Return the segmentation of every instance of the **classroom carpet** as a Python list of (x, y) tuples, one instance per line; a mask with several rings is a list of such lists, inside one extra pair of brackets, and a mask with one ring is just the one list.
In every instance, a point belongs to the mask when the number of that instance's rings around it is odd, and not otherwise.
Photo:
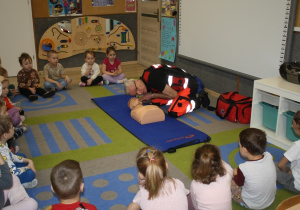
[[(20, 101), (26, 108), (25, 114), (26, 118), (25, 123), (29, 125), (29, 131), (17, 140), (20, 147), (20, 151), (32, 159), (35, 165), (39, 182), (35, 188), (27, 190), (28, 194), (39, 202), (39, 209), (44, 209), (51, 204), (59, 202), (57, 198), (50, 190), (50, 179), (49, 175), (53, 166), (66, 159), (74, 159), (80, 162), (84, 177), (85, 189), (81, 196), (82, 202), (89, 202), (96, 205), (98, 209), (115, 210), (125, 210), (138, 190), (137, 171), (135, 165), (135, 157), (139, 149), (147, 145), (133, 135), (95, 104), (91, 99), (116, 95), (122, 95), (123, 86), (121, 84), (113, 85), (82, 88), (72, 84), (67, 91), (59, 91), (56, 96), (63, 99), (50, 98), (44, 100), (40, 98), (34, 102), (28, 102), (22, 96), (15, 98), (14, 102)], [(240, 156), (238, 146), (238, 133), (250, 126), (218, 119), (214, 112), (201, 108), (192, 113), (182, 116), (176, 120), (207, 134), (211, 137), (210, 143), (219, 146), (224, 160), (234, 167), (245, 160)], [(191, 182), (190, 167), (194, 152), (201, 143), (178, 149), (175, 153), (164, 153), (169, 165), (169, 174), (173, 177), (181, 179), (188, 190)], [(268, 209), (273, 210), (282, 201), (295, 194), (278, 187), (275, 201)], [(284, 151), (269, 143), (266, 149), (273, 155), (275, 162), (280, 159)], [(233, 202), (233, 210), (245, 209)], [(210, 100), (216, 102), (214, 98)]]

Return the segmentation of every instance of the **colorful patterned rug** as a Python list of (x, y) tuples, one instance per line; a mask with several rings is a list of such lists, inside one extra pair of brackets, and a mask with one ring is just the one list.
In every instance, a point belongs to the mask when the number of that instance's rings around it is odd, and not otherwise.
[[(39, 182), (36, 188), (28, 190), (29, 195), (38, 201), (40, 209), (45, 209), (48, 205), (58, 202), (57, 197), (50, 191), (50, 179), (49, 175), (53, 166), (65, 159), (74, 159), (79, 161), (84, 175), (85, 190), (82, 196), (82, 200), (96, 205), (98, 209), (113, 210), (125, 210), (137, 191), (137, 172), (135, 166), (135, 157), (139, 149), (145, 145), (92, 102), (90, 98), (111, 96), (122, 94), (123, 85), (113, 85), (81, 88), (75, 85), (66, 91), (61, 91), (54, 97), (44, 101), (41, 97), (34, 103), (29, 102), (22, 98), (15, 98), (15, 103), (18, 99), (24, 106), (26, 119), (25, 123), (29, 124), (29, 131), (18, 140), (20, 151), (33, 159), (37, 172), (37, 178)], [(206, 133), (211, 137), (211, 143), (220, 147), (223, 159), (233, 167), (244, 161), (240, 156), (237, 142), (239, 132), (248, 126), (229, 122), (225, 120), (219, 120), (214, 113), (202, 108), (177, 120)], [(171, 176), (182, 180), (188, 190), (191, 180), (190, 167), (194, 152), (199, 145), (194, 145), (182, 148), (171, 154), (165, 152), (165, 156), (169, 163), (169, 171)], [(294, 194), (278, 187), (275, 202), (267, 209), (274, 210), (280, 202)], [(270, 144), (266, 149), (274, 156), (274, 160), (278, 162), (284, 151)], [(244, 209), (233, 202), (233, 209)]]

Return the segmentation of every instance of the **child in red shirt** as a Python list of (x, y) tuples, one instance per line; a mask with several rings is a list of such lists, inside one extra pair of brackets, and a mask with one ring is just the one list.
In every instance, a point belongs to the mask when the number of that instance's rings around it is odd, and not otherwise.
[(60, 163), (53, 168), (50, 175), (51, 183), (51, 188), (53, 192), (57, 195), (60, 200), (60, 204), (55, 204), (47, 208), (47, 210), (52, 210), (79, 209), (98, 210), (94, 205), (88, 203), (80, 202), (80, 193), (83, 192), (84, 185), (83, 180), (83, 175), (78, 161), (72, 160), (65, 160)]

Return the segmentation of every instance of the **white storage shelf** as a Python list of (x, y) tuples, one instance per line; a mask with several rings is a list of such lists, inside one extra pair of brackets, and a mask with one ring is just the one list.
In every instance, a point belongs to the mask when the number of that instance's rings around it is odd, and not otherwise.
[[(265, 131), (267, 135), (267, 140), (271, 143), (286, 150), (292, 145), (293, 141), (289, 140), (286, 136), (286, 116), (282, 113), (289, 111), (295, 112), (300, 110), (300, 85), (295, 84), (285, 81), (282, 77), (278, 77), (256, 80), (254, 81), (253, 98), (251, 119), (250, 126), (261, 129)], [(265, 102), (274, 106), (278, 106), (278, 114), (277, 118), (276, 131), (266, 128), (263, 124), (263, 107), (258, 102)]]

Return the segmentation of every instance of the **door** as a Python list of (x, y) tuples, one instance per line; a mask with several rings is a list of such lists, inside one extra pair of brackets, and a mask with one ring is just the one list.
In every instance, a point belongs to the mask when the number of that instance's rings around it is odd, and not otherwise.
[(155, 64), (161, 63), (159, 56), (160, 54), (161, 27), (161, 0), (149, 0), (147, 1), (143, 0), (139, 0), (138, 3), (138, 61), (140, 65), (149, 66)]
[(16, 76), (18, 72), (21, 68), (17, 58), (24, 52), (28, 53), (32, 57), (33, 61), (33, 68), (37, 68), (36, 62), (36, 58), (34, 37), (32, 15), (31, 4), (31, 0), (20, 0), (16, 1), (8, 0), (1, 0), (0, 15), (0, 26), (1, 30), (0, 49), (0, 56), (2, 61), (2, 65), (8, 72), (8, 76)]

